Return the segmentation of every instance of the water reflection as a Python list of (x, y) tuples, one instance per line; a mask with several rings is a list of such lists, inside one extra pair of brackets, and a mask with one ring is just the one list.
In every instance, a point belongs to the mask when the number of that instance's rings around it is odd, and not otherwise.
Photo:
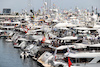
[(24, 60), (20, 58), (20, 54), (21, 50), (19, 49), (14, 48), (12, 43), (6, 42), (5, 43), (5, 39), (0, 39), (0, 67), (39, 67), (37, 63), (37, 62), (34, 61), (30, 58), (28, 58), (24, 59)]

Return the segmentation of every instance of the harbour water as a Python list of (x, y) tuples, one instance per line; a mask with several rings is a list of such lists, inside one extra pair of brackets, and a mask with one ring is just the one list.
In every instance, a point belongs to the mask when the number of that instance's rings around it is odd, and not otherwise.
[(41, 67), (39, 66), (38, 66), (37, 62), (31, 59), (32, 58), (27, 58), (23, 60), (23, 59), (20, 58), (20, 54), (21, 50), (19, 49), (14, 48), (12, 43), (6, 42), (5, 39), (0, 39), (0, 67)]

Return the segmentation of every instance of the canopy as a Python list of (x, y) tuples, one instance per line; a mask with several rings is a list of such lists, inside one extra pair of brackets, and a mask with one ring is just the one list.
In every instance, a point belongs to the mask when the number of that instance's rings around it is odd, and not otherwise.
[(51, 38), (57, 38), (57, 36), (52, 34), (53, 33), (48, 33)]
[(88, 28), (86, 27), (75, 27), (74, 29), (84, 30), (88, 30)]
[(60, 22), (56, 19), (53, 19), (55, 20), (51, 20), (54, 22)]
[(14, 28), (16, 26), (2, 26), (2, 28)]
[(6, 32), (6, 30), (0, 30), (0, 32)]
[(67, 28), (58, 28), (64, 30), (70, 30)]
[(76, 27), (73, 29), (85, 30), (98, 30), (96, 28), (92, 28), (82, 27)]
[[(64, 54), (65, 56), (65, 57), (78, 58), (94, 58), (100, 56), (100, 52), (86, 52), (74, 53), (68, 53), (68, 52)], [(69, 54), (69, 55), (68, 56), (68, 54)]]
[(74, 47), (72, 48), (78, 49), (83, 48), (87, 48), (88, 45), (87, 44), (79, 43), (75, 43)]
[(62, 45), (64, 46), (60, 46), (55, 49), (60, 50), (61, 50), (69, 48), (75, 46), (73, 45)]
[(38, 40), (42, 40), (43, 36), (44, 35), (34, 35), (33, 34), (32, 39)]
[(54, 26), (55, 27), (66, 27), (67, 25), (67, 23), (59, 23)]
[(18, 40), (23, 41), (27, 41), (27, 39), (23, 38), (18, 38)]
[(57, 39), (64, 40), (76, 40), (77, 38), (78, 37), (68, 36), (67, 37), (59, 38)]
[(100, 47), (100, 44), (95, 44), (93, 45), (89, 45), (89, 47)]
[(4, 22), (0, 22), (0, 23), (9, 24), (20, 24), (20, 22), (14, 22), (6, 21)]
[(45, 40), (45, 43), (51, 43), (51, 40)]

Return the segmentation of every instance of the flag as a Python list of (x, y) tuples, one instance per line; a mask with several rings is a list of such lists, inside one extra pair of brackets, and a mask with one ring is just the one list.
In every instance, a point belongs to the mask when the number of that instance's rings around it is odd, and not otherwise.
[(43, 36), (42, 43), (44, 43), (46, 39), (45, 36), (44, 38)]
[(68, 58), (68, 66), (71, 67), (72, 63), (70, 60), (69, 56)]
[(24, 28), (25, 33), (27, 33), (29, 29), (27, 27), (26, 31)]
[(21, 27), (22, 28), (23, 28), (22, 24)]
[(24, 32), (27, 33), (27, 31)]
[(29, 29), (26, 25), (26, 29), (29, 30)]
[(55, 56), (55, 62), (56, 60), (56, 54)]
[(42, 6), (41, 8), (43, 8)]
[(68, 55), (67, 56), (70, 54), (70, 50), (71, 49), (67, 48)]
[(56, 58), (57, 48), (54, 53), (54, 59), (56, 62)]
[(17, 43), (14, 43), (14, 45), (17, 45)]
[(15, 28), (17, 25), (16, 23)]
[[(27, 33), (29, 29), (28, 28), (25, 30), (25, 28), (22, 27), (22, 24), (21, 27), (24, 30), (25, 33)], [(27, 26), (26, 26), (27, 27)]]

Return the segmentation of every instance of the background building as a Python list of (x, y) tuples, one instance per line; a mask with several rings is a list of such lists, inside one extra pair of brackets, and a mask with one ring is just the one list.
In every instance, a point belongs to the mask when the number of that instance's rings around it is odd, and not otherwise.
[(11, 13), (11, 9), (7, 8), (4, 8), (3, 10), (3, 14), (6, 15), (10, 15)]

